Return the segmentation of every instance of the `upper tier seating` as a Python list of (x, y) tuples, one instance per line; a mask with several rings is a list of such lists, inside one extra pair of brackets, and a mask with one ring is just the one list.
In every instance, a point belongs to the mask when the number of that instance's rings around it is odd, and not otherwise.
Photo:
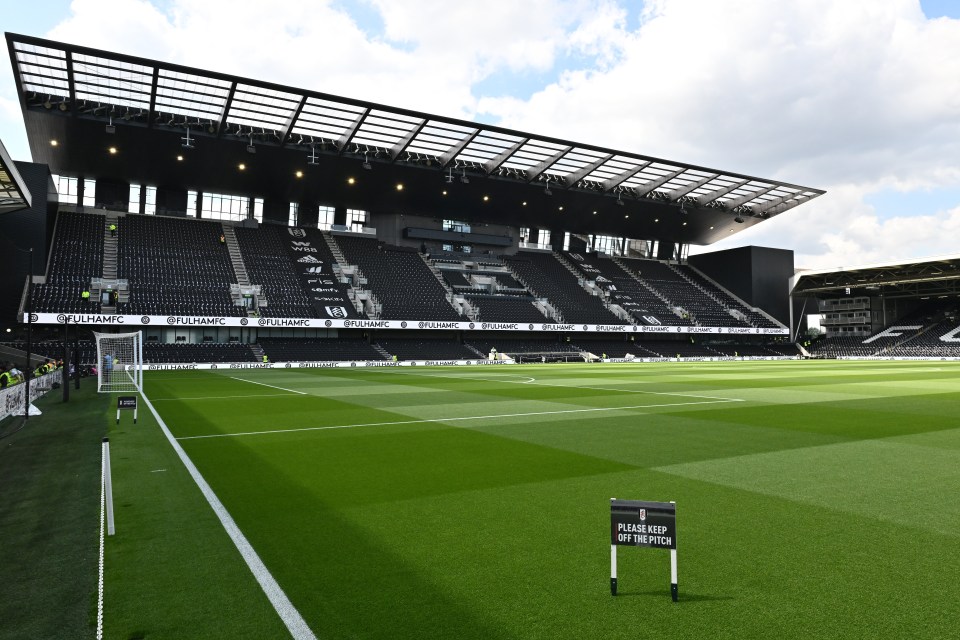
[(385, 319), (412, 320), (458, 321), (462, 319), (447, 299), (447, 292), (427, 266), (416, 250), (384, 244), (372, 239), (346, 235), (335, 235), (335, 239), (348, 262), (359, 266), (368, 281), (368, 285), (382, 305), (381, 317)]
[(717, 299), (724, 307), (735, 309), (742, 313), (748, 320), (747, 324), (762, 328), (775, 328), (780, 326), (764, 315), (742, 304), (734, 298), (726, 291), (708, 279), (696, 269), (688, 265), (676, 265), (676, 269), (692, 280), (695, 285), (700, 287)]
[(284, 230), (269, 226), (263, 226), (257, 229), (235, 227), (234, 232), (243, 257), (244, 262), (251, 284), (260, 285), (263, 296), (268, 302), (268, 306), (259, 308), (260, 315), (266, 317), (312, 318), (317, 316), (314, 307), (303, 290), (293, 264), (283, 243)]
[(85, 302), (81, 297), (82, 291), (88, 287), (92, 278), (101, 276), (103, 270), (104, 216), (69, 212), (59, 212), (46, 282), (34, 285), (33, 306), (35, 312), (97, 313), (100, 309), (99, 301), (91, 299)]
[(214, 222), (135, 215), (127, 215), (118, 222), (118, 277), (128, 279), (130, 283), (130, 301), (119, 305), (118, 311), (125, 314), (212, 316), (246, 316), (246, 310), (234, 304), (230, 294), (230, 284), (236, 282), (226, 245), (218, 241), (223, 230), (219, 222)]
[(540, 252), (523, 252), (513, 256), (504, 256), (504, 260), (536, 296), (546, 298), (561, 314), (565, 323), (609, 324), (622, 324), (621, 320), (606, 308), (601, 297), (592, 295), (582, 288), (574, 277), (554, 255)]
[(682, 307), (695, 323), (701, 326), (713, 326), (728, 327), (753, 326), (748, 322), (742, 321), (731, 315), (725, 306), (702, 289), (685, 279), (681, 273), (670, 265), (654, 260), (633, 260), (623, 260), (629, 270), (658, 291), (674, 306)]
[(484, 322), (537, 323), (552, 322), (534, 304), (533, 298), (526, 296), (498, 295), (471, 295), (465, 296), (472, 306), (480, 311), (477, 320)]
[(563, 255), (589, 280), (597, 280), (598, 276), (610, 280), (601, 287), (609, 290), (612, 301), (619, 305), (630, 314), (639, 324), (650, 325), (664, 325), (671, 326), (692, 324), (688, 318), (683, 318), (674, 313), (668, 304), (640, 282), (631, 273), (609, 258), (596, 254), (567, 253)]
[(339, 338), (315, 339), (259, 338), (259, 344), (270, 360), (275, 362), (292, 361), (319, 361), (386, 360), (385, 356), (377, 350), (363, 338)]

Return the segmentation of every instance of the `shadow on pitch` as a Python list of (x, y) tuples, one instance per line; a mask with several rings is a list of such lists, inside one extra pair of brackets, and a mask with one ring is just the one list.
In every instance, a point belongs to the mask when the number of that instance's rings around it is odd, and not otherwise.
[[(681, 590), (678, 604), (689, 603), (722, 601), (733, 600), (733, 596), (687, 593)], [(669, 601), (671, 593), (667, 590), (655, 590), (631, 592), (618, 591), (617, 598), (626, 597), (658, 597)]]

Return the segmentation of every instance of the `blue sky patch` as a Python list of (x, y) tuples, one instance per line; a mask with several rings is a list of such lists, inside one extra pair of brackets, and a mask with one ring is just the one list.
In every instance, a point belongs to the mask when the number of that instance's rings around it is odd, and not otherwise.
[(865, 204), (873, 206), (879, 218), (884, 220), (896, 217), (911, 217), (919, 215), (928, 215), (943, 211), (960, 206), (960, 185), (951, 187), (903, 192), (891, 189), (887, 189), (867, 195), (864, 199)]
[(946, 17), (954, 19), (960, 19), (960, 1), (956, 0), (920, 0), (920, 4), (924, 14), (929, 19), (933, 19), (942, 17)]

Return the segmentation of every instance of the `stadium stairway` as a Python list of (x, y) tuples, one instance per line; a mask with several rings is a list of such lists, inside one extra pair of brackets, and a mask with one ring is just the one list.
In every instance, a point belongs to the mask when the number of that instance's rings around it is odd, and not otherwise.
[(105, 280), (114, 280), (117, 278), (118, 260), (118, 245), (117, 238), (112, 235), (109, 230), (111, 225), (117, 224), (119, 230), (118, 216), (113, 214), (107, 214), (104, 219), (104, 237), (102, 278)]
[(452, 305), (458, 313), (462, 313), (472, 321), (478, 321), (476, 308), (462, 295), (455, 291), (446, 280), (438, 267), (427, 256), (422, 253), (417, 253), (429, 270), (435, 277), (447, 293)]
[(222, 224), (224, 240), (227, 247), (235, 275), (237, 284), (248, 287), (251, 283), (235, 233), (233, 226), (231, 225)]
[(614, 256), (612, 258), (613, 262), (619, 266), (627, 275), (638, 283), (651, 294), (661, 301), (666, 307), (671, 308), (675, 306), (668, 298), (641, 278), (625, 263), (619, 258)]
[(393, 358), (393, 354), (390, 353), (378, 343), (371, 343), (371, 347), (381, 355), (382, 355), (384, 359), (389, 360)]
[(265, 352), (259, 343), (249, 344), (249, 347), (254, 356), (255, 362), (262, 362)]

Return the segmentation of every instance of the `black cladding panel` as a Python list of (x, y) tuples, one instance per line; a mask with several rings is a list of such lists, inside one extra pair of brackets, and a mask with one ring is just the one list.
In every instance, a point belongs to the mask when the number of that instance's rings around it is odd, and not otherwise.
[(49, 169), (46, 165), (28, 162), (17, 162), (16, 166), (32, 196), (32, 204), (30, 208), (0, 216), (0, 250), (4, 257), (4, 268), (0, 270), (0, 332), (9, 327), (15, 328), (19, 321), (17, 313), (28, 271), (29, 249), (33, 247), (33, 271), (35, 275), (43, 275), (46, 263), (47, 253), (56, 212), (48, 211), (48, 193), (51, 189)]
[(773, 248), (749, 246), (690, 256), (688, 262), (735, 295), (751, 305), (759, 307), (784, 324), (789, 324), (789, 280), (794, 274), (794, 251)]

